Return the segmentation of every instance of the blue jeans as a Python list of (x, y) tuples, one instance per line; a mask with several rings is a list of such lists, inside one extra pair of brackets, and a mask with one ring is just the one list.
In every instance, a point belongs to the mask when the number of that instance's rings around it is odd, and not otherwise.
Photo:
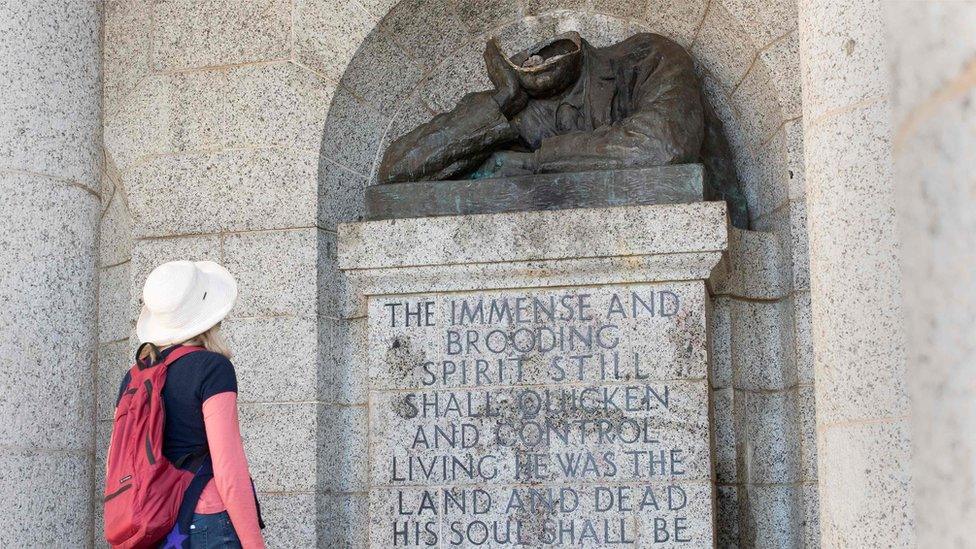
[(225, 511), (220, 513), (210, 514), (194, 514), (190, 528), (190, 549), (214, 549), (241, 548), (240, 542), (230, 520), (228, 513)]

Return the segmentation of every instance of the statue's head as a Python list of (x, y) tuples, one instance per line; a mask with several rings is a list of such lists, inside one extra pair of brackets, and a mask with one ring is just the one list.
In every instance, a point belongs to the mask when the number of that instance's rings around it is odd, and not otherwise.
[(532, 97), (543, 98), (559, 94), (576, 82), (580, 75), (582, 63), (582, 47), (580, 35), (576, 32), (571, 31), (549, 39), (513, 56), (509, 61), (516, 71), (521, 85)]

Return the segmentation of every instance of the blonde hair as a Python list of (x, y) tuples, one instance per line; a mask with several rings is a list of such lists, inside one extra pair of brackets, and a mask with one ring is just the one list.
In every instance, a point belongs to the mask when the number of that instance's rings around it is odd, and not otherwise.
[[(232, 353), (229, 346), (220, 332), (220, 322), (214, 326), (200, 334), (182, 342), (181, 345), (202, 347), (208, 350), (222, 355), (228, 358), (232, 358)], [(159, 349), (155, 345), (144, 345), (140, 347), (139, 360), (155, 363), (158, 359), (158, 353)]]

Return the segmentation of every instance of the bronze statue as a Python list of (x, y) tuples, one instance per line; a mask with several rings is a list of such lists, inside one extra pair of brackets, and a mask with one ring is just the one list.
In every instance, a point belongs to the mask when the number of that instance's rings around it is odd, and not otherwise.
[(595, 48), (575, 32), (566, 33), (541, 43), (508, 59), (494, 39), (488, 42), (484, 55), (489, 77), (496, 89), (467, 94), (452, 111), (438, 115), (394, 142), (385, 153), (378, 175), (378, 183), (431, 180), (492, 178), (537, 173), (556, 173), (637, 168), (699, 162), (705, 165), (707, 177), (705, 199), (726, 199), (734, 225), (745, 228), (748, 224), (748, 213), (719, 120), (704, 101), (691, 57), (680, 45), (662, 36), (644, 33), (605, 48)]

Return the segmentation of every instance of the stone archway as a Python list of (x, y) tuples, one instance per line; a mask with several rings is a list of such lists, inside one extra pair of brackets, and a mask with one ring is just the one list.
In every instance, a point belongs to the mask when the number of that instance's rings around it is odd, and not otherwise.
[[(335, 224), (361, 217), (363, 188), (372, 182), (380, 156), (389, 142), (456, 102), (465, 93), (489, 87), (480, 57), (486, 38), (497, 35), (510, 53), (558, 32), (575, 29), (598, 47), (640, 32), (656, 32), (670, 37), (687, 47), (696, 58), (707, 96), (724, 122), (750, 208), (754, 230), (738, 233), (742, 252), (733, 258), (739, 267), (770, 282), (732, 287), (716, 301), (717, 353), (729, 371), (714, 373), (716, 437), (724, 449), (718, 453), (720, 539), (790, 546), (802, 536), (817, 539), (815, 520), (802, 527), (804, 509), (816, 509), (815, 450), (806, 435), (812, 412), (812, 381), (802, 360), (807, 343), (794, 335), (809, 303), (804, 266), (806, 262), (802, 138), (795, 6), (792, 2), (768, 3), (755, 1), (633, 2), (505, 0), (487, 5), (473, 0), (405, 0), (389, 8), (369, 2), (364, 10), (351, 7), (355, 24), (344, 23), (362, 38), (320, 51), (312, 44), (303, 62), (339, 81), (324, 127), (318, 176), (319, 190), (318, 217), (329, 261), (320, 261), (319, 277), (330, 313), (323, 326), (334, 366), (322, 368), (337, 374), (333, 389), (342, 417), (320, 417), (320, 423), (329, 434), (358, 422), (367, 423), (365, 361), (356, 348), (347, 344), (365, 329), (364, 320), (346, 315), (342, 303), (351, 298), (333, 260)], [(325, 481), (317, 510), (329, 543), (359, 545), (367, 528), (366, 464), (358, 462), (370, 452), (362, 429), (355, 429), (327, 454), (335, 455), (341, 474)]]

